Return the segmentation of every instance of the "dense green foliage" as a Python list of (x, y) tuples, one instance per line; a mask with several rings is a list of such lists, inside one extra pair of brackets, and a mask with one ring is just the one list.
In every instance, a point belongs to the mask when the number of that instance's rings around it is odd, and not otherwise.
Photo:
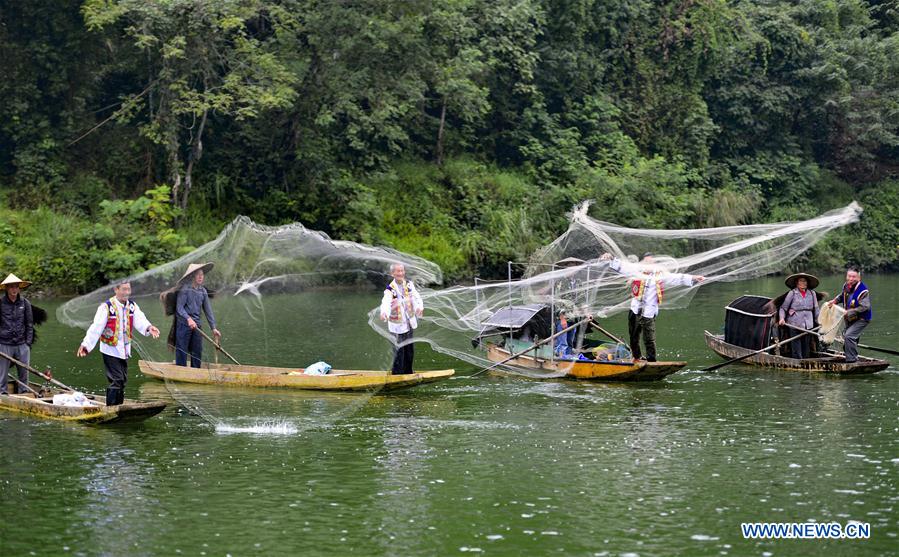
[(796, 264), (833, 270), (852, 260), (869, 269), (899, 269), (899, 7), (894, 0), (685, 0), (654, 2), (647, 0), (492, 0), (323, 2), (315, 0), (55, 0), (36, 2), (1, 1), (0, 9), (0, 234), (0, 265), (47, 286), (83, 290), (116, 276), (164, 261), (209, 238), (238, 213), (272, 225), (297, 220), (340, 238), (387, 244), (435, 260), (451, 278), (498, 275), (508, 259), (520, 260), (565, 229), (565, 212), (582, 199), (593, 198), (595, 217), (637, 227), (690, 227), (805, 218), (856, 199), (866, 207), (862, 222), (832, 234)]

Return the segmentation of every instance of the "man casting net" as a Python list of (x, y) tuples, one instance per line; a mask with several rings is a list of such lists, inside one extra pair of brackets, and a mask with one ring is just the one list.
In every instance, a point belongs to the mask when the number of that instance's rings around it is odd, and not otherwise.
[[(391, 264), (401, 264), (416, 284), (439, 284), (443, 278), (437, 264), (390, 249), (337, 240), (297, 224), (273, 227), (259, 225), (242, 216), (228, 225), (216, 239), (178, 259), (69, 301), (58, 309), (57, 316), (61, 322), (86, 329), (96, 324), (96, 335), (87, 334), (88, 351), (98, 345), (106, 354), (118, 339), (136, 350), (145, 374), (165, 379), (165, 386), (183, 405), (205, 416), (227, 431), (234, 430), (233, 424), (222, 426), (223, 416), (239, 420), (264, 418), (268, 424), (279, 417), (257, 402), (280, 395), (259, 391), (234, 397), (222, 394), (222, 389), (173, 381), (174, 374), (189, 374), (197, 382), (220, 383), (227, 379), (225, 371), (249, 370), (259, 376), (243, 386), (274, 386), (273, 380), (285, 375), (302, 374), (304, 381), (311, 372), (323, 373), (328, 370), (388, 370), (392, 359), (391, 344), (359, 341), (374, 336), (366, 325), (365, 314), (391, 280)], [(356, 396), (324, 403), (306, 400), (319, 414), (349, 411), (364, 400)], [(159, 341), (143, 335), (146, 324), (139, 320), (135, 326), (128, 315), (129, 298), (163, 334)], [(376, 393), (388, 378), (378, 382), (374, 376), (366, 376), (362, 392)], [(139, 367), (133, 364), (131, 369), (115, 369), (118, 388)], [(117, 302), (115, 286), (127, 281), (131, 295)], [(151, 381), (141, 384), (142, 394), (165, 396)], [(222, 351), (214, 348), (220, 331)], [(122, 349), (119, 358), (127, 365), (127, 353)], [(304, 404), (303, 400), (291, 399), (290, 404)]]
[[(780, 271), (831, 230), (857, 221), (862, 208), (856, 203), (806, 221), (680, 230), (631, 229), (588, 217), (589, 203), (583, 203), (573, 211), (568, 230), (522, 265), (510, 263), (507, 280), (477, 281), (473, 286), (458, 286), (442, 290), (422, 290), (421, 294), (428, 311), (415, 335), (418, 341), (429, 343), (434, 349), (481, 367), (493, 366), (501, 370), (528, 375), (566, 375), (565, 366), (538, 366), (539, 370), (527, 369), (542, 360), (569, 362), (597, 358), (612, 360), (643, 357), (652, 361), (654, 353), (637, 354), (628, 341), (603, 333), (603, 340), (585, 343), (584, 336), (605, 318), (629, 310), (636, 318), (629, 321), (631, 339), (635, 331), (647, 341), (654, 328), (650, 326), (659, 309), (687, 307), (700, 284), (721, 281), (739, 281)], [(529, 365), (502, 363), (503, 357), (531, 347)], [(390, 338), (386, 328), (371, 311), (369, 323), (380, 335)]]

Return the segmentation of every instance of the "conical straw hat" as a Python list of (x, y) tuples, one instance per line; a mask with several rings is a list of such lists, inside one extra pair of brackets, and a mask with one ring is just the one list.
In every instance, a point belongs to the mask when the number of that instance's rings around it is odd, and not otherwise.
[(796, 285), (799, 278), (806, 278), (807, 284), (808, 289), (813, 290), (819, 285), (819, 279), (812, 275), (805, 273), (797, 273), (787, 277), (785, 281), (785, 285), (790, 288), (796, 288)]
[(214, 267), (214, 263), (210, 262), (205, 263), (198, 263), (190, 264), (185, 272), (178, 282), (180, 284), (184, 282), (196, 272), (196, 271), (201, 270), (206, 274)]
[(9, 274), (6, 278), (0, 285), (0, 290), (5, 290), (8, 285), (19, 284), (20, 288), (25, 288), (31, 285), (32, 283), (28, 281), (23, 281), (13, 274)]

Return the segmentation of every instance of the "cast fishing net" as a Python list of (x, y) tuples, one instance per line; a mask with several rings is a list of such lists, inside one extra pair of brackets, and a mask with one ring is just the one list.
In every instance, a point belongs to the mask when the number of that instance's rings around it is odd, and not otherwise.
[(821, 328), (821, 341), (828, 345), (834, 343), (837, 338), (842, 336), (842, 333), (845, 328), (844, 316), (845, 314), (845, 309), (837, 305), (829, 305), (825, 303), (821, 305), (819, 316), (819, 321)]
[[(559, 310), (565, 310), (572, 323), (592, 314), (597, 321), (630, 309), (634, 281), (645, 280), (651, 273), (665, 285), (661, 309), (686, 307), (700, 285), (720, 281), (737, 281), (779, 272), (831, 230), (858, 221), (862, 208), (854, 202), (848, 206), (806, 221), (682, 230), (633, 229), (594, 219), (588, 215), (589, 203), (583, 203), (570, 214), (570, 224), (565, 233), (521, 264), (510, 263), (507, 280), (477, 281), (474, 285), (422, 291), (425, 313), (415, 334), (417, 341), (428, 342), (434, 349), (482, 367), (496, 365), (498, 358), (489, 359), (484, 350), (491, 345), (504, 346), (509, 350), (531, 346), (534, 340), (548, 338), (554, 330)], [(496, 369), (519, 374), (546, 376), (554, 373), (545, 371), (529, 371), (519, 366), (499, 365)], [(384, 337), (390, 336), (374, 309), (369, 315), (369, 324)], [(698, 283), (683, 275), (704, 276), (706, 281)], [(554, 358), (548, 342), (543, 358)], [(608, 347), (620, 356), (621, 346)]]
[[(295, 374), (319, 360), (329, 363), (335, 371), (342, 369), (388, 370), (392, 359), (392, 345), (381, 341), (367, 325), (367, 311), (381, 296), (390, 279), (390, 265), (395, 262), (404, 264), (409, 278), (422, 285), (441, 283), (442, 277), (439, 266), (424, 259), (389, 249), (336, 240), (298, 224), (273, 227), (259, 225), (241, 216), (228, 225), (217, 238), (178, 259), (130, 277), (133, 299), (162, 333), (159, 340), (135, 333), (133, 347), (142, 361), (165, 376), (163, 367), (154, 363), (173, 363), (175, 355), (167, 346), (166, 338), (174, 318), (165, 312), (159, 295), (175, 287), (190, 263), (214, 262), (214, 268), (205, 275), (205, 287), (214, 293), (211, 302), (219, 330), (223, 333), (222, 347), (243, 365), (282, 367)], [(293, 426), (283, 424), (283, 414), (308, 416), (313, 422), (350, 412), (365, 401), (365, 396), (283, 396), (283, 392), (271, 389), (252, 390), (178, 383), (167, 379), (165, 383), (143, 382), (140, 395), (150, 399), (171, 393), (182, 405), (214, 422), (220, 431), (289, 431)], [(87, 330), (99, 305), (114, 295), (111, 285), (67, 302), (57, 310), (58, 321)], [(201, 370), (213, 378), (217, 372), (216, 363), (232, 363), (208, 341), (204, 341)], [(129, 388), (137, 371), (136, 358), (131, 359)], [(97, 346), (90, 354), (101, 373)], [(211, 331), (203, 315), (203, 331), (211, 336)], [(378, 392), (377, 383), (367, 393)]]

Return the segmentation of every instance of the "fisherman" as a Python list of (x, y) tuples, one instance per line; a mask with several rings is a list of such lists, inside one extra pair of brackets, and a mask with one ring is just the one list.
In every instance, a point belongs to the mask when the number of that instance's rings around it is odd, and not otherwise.
[[(0, 285), (1, 296), (0, 303), (0, 352), (19, 361), (27, 367), (30, 362), (30, 348), (34, 341), (34, 321), (32, 304), (20, 294), (21, 290), (30, 286), (30, 282), (21, 280), (13, 274), (9, 274)], [(4, 357), (0, 357), (0, 394), (8, 394), (8, 372), (12, 361)], [(17, 373), (20, 384), (28, 385), (28, 373), (27, 368), (17, 364)], [(17, 387), (16, 392), (22, 392), (23, 387)]]
[[(778, 325), (783, 326), (788, 324), (800, 329), (811, 329), (817, 327), (819, 316), (819, 308), (815, 289), (820, 284), (817, 277), (804, 273), (797, 273), (787, 277), (785, 281), (786, 286), (791, 289), (787, 294), (778, 311), (779, 317)], [(810, 348), (811, 335), (804, 335), (791, 341), (791, 357), (798, 359), (811, 357)], [(796, 332), (788, 336), (796, 336)]]
[(566, 312), (564, 310), (559, 311), (554, 333), (559, 335), (554, 340), (554, 353), (557, 357), (568, 358), (573, 356), (573, 351), (571, 345), (571, 340), (568, 333), (562, 334), (558, 334), (570, 326), (569, 325)]
[(380, 317), (382, 321), (388, 321), (388, 330), (396, 336), (394, 358), (392, 368), (392, 374), (412, 374), (414, 354), (413, 343), (413, 330), (417, 328), (417, 318), (423, 315), (423, 301), (413, 283), (405, 278), (405, 266), (400, 263), (394, 263), (389, 267), (393, 279), (387, 287), (384, 292), (380, 306)]
[(828, 303), (829, 307), (835, 304), (842, 305), (846, 311), (844, 317), (847, 327), (844, 333), (844, 351), (846, 363), (855, 363), (858, 358), (858, 345), (861, 333), (868, 325), (872, 319), (873, 315), (868, 287), (862, 282), (860, 269), (856, 266), (849, 266), (846, 273), (846, 281), (840, 294)]
[(200, 324), (200, 314), (202, 309), (217, 344), (222, 335), (216, 326), (216, 321), (211, 307), (208, 290), (203, 286), (205, 279), (205, 274), (213, 268), (214, 264), (210, 262), (203, 264), (190, 264), (179, 282), (175, 312), (176, 316), (175, 335), (175, 350), (176, 364), (180, 366), (187, 366), (187, 356), (190, 355), (191, 367), (199, 368), (201, 364), (203, 341)]
[(656, 362), (655, 319), (664, 296), (664, 289), (671, 286), (692, 286), (705, 280), (703, 276), (667, 272), (654, 266), (655, 260), (652, 253), (645, 253), (639, 265), (611, 257), (611, 253), (604, 253), (600, 259), (604, 261), (610, 261), (610, 269), (629, 277), (632, 299), (628, 322), (630, 347), (634, 360), (641, 360), (640, 339), (642, 334), (646, 350), (646, 361)]
[(131, 353), (132, 334), (135, 329), (145, 336), (159, 337), (159, 330), (151, 324), (135, 302), (131, 298), (131, 284), (126, 280), (114, 285), (114, 296), (99, 305), (92, 323), (77, 351), (77, 357), (85, 357), (92, 350), (99, 339), (101, 352), (109, 384), (106, 390), (106, 406), (119, 405), (124, 402), (124, 391), (127, 380), (128, 359)]
[[(555, 281), (555, 289), (554, 296), (559, 302), (565, 303), (571, 310), (565, 315), (569, 318), (577, 320), (584, 311), (587, 300), (586, 290), (582, 281), (582, 270), (577, 269), (586, 262), (576, 257), (568, 257), (556, 262), (553, 266), (553, 271), (564, 269), (569, 269)], [(588, 326), (585, 322), (566, 333), (567, 346), (572, 350), (576, 347), (581, 349)]]

